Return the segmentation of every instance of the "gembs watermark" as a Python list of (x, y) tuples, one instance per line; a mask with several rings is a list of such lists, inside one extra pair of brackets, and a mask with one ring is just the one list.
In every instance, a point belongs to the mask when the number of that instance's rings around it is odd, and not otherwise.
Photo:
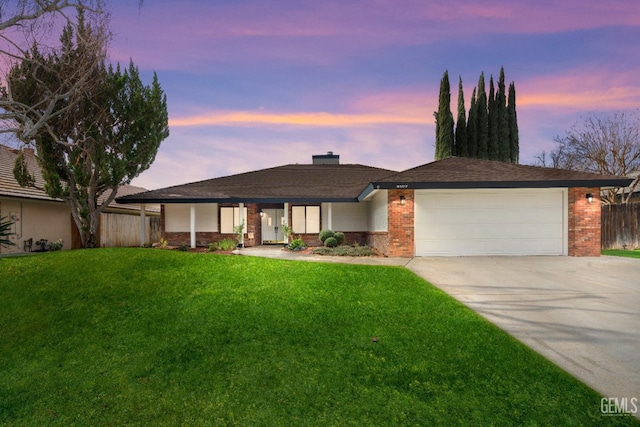
[(600, 408), (602, 416), (632, 416), (637, 414), (640, 409), (640, 402), (638, 398), (634, 397), (624, 397), (620, 398), (616, 397), (602, 397), (600, 404)]

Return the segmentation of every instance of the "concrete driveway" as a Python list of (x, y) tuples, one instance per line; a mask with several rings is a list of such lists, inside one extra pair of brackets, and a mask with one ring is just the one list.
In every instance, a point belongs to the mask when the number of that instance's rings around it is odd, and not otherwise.
[(463, 257), (459, 258), (415, 258), (405, 266), (449, 294), (607, 397), (637, 398), (640, 403), (640, 260), (615, 257), (585, 258), (561, 257)]

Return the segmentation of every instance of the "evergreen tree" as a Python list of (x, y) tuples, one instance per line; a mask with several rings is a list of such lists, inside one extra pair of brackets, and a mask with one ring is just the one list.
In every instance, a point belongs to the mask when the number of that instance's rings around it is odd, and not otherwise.
[(519, 142), (517, 118), (516, 107), (516, 99), (515, 86), (514, 82), (511, 82), (509, 87), (508, 96), (508, 103), (507, 110), (509, 134), (510, 162), (515, 163), (519, 163)]
[(439, 106), (436, 118), (436, 137), (435, 160), (447, 158), (453, 154), (454, 139), (453, 122), (453, 117), (450, 106), (450, 85), (448, 75), (448, 71), (445, 71), (440, 86)]
[(499, 156), (495, 159), (507, 162), (511, 161), (510, 151), (509, 128), (509, 121), (508, 117), (504, 71), (504, 67), (501, 67), (499, 80), (498, 81), (498, 88), (496, 96), (496, 109), (498, 129)]
[(490, 84), (488, 104), (488, 133), (489, 137), (488, 150), (488, 159), (493, 160), (497, 160), (499, 157), (499, 150), (498, 131), (499, 133), (498, 115), (495, 90), (493, 77), (491, 75), (490, 80)]
[(458, 111), (456, 124), (455, 141), (455, 155), (457, 156), (468, 157), (467, 130), (466, 112), (465, 110), (463, 88), (462, 80), (460, 75), (459, 79), (458, 96)]
[(477, 113), (476, 121), (477, 119), (477, 158), (484, 159), (488, 159), (488, 145), (489, 141), (488, 126), (487, 93), (486, 95), (484, 73), (482, 72), (479, 78), (476, 105)]
[[(86, 77), (90, 79), (81, 99), (75, 108), (66, 108), (65, 104), (57, 105), (48, 124), (25, 142), (36, 147), (36, 158), (44, 180), (43, 190), (51, 197), (63, 199), (70, 206), (71, 214), (79, 232), (83, 247), (89, 248), (97, 246), (99, 216), (115, 197), (119, 186), (126, 184), (149, 167), (154, 160), (160, 144), (169, 134), (166, 97), (155, 74), (151, 85), (144, 85), (133, 62), (125, 69), (107, 67), (103, 58)], [(60, 52), (42, 56), (35, 47), (29, 55), (41, 58), (49, 67), (33, 67), (34, 62), (26, 60), (13, 66), (7, 82), (15, 99), (28, 105), (47, 105), (41, 101), (48, 97), (46, 87), (67, 84), (77, 76), (70, 75), (67, 66), (79, 57), (95, 55), (100, 57), (101, 53), (85, 43), (93, 30), (80, 12), (76, 32), (70, 24), (62, 31)], [(14, 176), (22, 186), (36, 186), (35, 180), (28, 173), (22, 156), (18, 156), (14, 169)], [(101, 195), (107, 196), (99, 203)]]
[(469, 115), (467, 125), (467, 156), (473, 158), (477, 157), (477, 148), (478, 144), (477, 135), (477, 109), (476, 92), (476, 88), (474, 87), (471, 98), (470, 102)]

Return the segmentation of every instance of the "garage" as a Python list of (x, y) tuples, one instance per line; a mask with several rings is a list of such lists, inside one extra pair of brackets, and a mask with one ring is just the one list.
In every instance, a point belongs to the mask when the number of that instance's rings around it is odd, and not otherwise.
[(512, 189), (471, 189), (415, 190), (415, 256), (466, 256), (499, 255), (567, 255), (567, 190), (562, 188), (546, 188)]

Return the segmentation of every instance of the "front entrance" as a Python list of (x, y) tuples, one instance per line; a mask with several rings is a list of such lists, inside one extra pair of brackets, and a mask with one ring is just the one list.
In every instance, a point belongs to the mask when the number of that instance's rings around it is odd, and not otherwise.
[(285, 213), (284, 209), (263, 209), (261, 221), (262, 229), (262, 244), (277, 244), (284, 243), (284, 236), (282, 226), (285, 222)]

